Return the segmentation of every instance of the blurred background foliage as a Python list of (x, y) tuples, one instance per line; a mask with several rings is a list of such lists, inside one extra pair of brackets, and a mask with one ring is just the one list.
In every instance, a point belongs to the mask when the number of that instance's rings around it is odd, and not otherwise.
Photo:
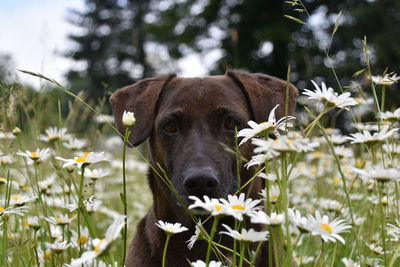
[[(68, 51), (64, 51), (65, 55), (83, 64), (85, 68), (71, 69), (66, 73), (69, 83), (67, 87), (76, 92), (85, 91), (87, 99), (95, 102), (102, 101), (118, 88), (147, 77), (170, 72), (181, 72), (175, 62), (192, 54), (198, 54), (203, 60), (209, 74), (222, 74), (228, 69), (237, 68), (269, 74), (286, 79), (288, 65), (291, 65), (291, 81), (300, 89), (310, 86), (309, 80), (325, 81), (337, 91), (339, 87), (331, 69), (333, 65), (342, 85), (349, 85), (353, 74), (364, 67), (362, 39), (367, 36), (371, 59), (373, 74), (382, 74), (386, 70), (400, 72), (400, 0), (329, 0), (325, 1), (303, 0), (309, 16), (304, 11), (300, 12), (293, 10), (299, 7), (284, 1), (245, 0), (150, 0), (146, 1), (134, 0), (85, 0), (85, 11), (71, 10), (67, 20), (81, 29), (68, 37), (76, 44)], [(1, 58), (0, 80), (10, 82), (10, 71), (6, 66), (12, 65), (12, 60), (4, 54)], [(400, 102), (399, 86), (393, 86), (387, 96), (388, 107)], [(341, 10), (342, 14), (339, 28), (332, 39), (331, 36), (337, 16)], [(288, 15), (298, 18), (308, 24), (302, 25), (283, 16)], [(360, 83), (367, 83), (366, 77), (361, 75), (355, 79)], [(326, 57), (324, 50), (329, 54), (330, 60)]]

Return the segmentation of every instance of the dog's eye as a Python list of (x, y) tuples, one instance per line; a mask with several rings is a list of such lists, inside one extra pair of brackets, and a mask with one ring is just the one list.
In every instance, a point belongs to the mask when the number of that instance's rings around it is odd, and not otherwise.
[(235, 128), (239, 129), (241, 125), (241, 122), (238, 120), (232, 117), (228, 117), (225, 122), (225, 125), (224, 125), (226, 129), (233, 131), (235, 130)]
[(165, 122), (164, 123), (162, 126), (163, 131), (170, 134), (178, 132), (177, 131), (177, 126), (176, 122), (172, 120), (169, 120)]

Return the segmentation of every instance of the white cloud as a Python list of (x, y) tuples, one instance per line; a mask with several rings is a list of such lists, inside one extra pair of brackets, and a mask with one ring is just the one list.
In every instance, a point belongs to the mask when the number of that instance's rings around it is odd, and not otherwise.
[[(83, 9), (84, 5), (83, 0), (71, 0), (67, 1), (57, 0), (34, 1), (30, 0), (14, 1), (16, 0), (2, 0), (0, 7), (0, 52), (11, 54), (15, 62), (16, 68), (36, 72), (40, 72), (61, 82), (65, 82), (63, 75), (66, 71), (73, 63), (61, 54), (71, 47), (72, 43), (67, 40), (67, 34), (76, 30), (75, 27), (66, 21), (69, 8)], [(23, 74), (18, 74), (21, 81), (29, 83), (37, 87), (40, 85), (40, 79)]]

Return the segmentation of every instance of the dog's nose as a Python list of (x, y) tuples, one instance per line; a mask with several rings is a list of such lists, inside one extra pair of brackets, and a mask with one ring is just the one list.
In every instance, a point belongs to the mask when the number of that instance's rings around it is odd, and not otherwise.
[(186, 191), (188, 195), (194, 195), (200, 197), (204, 195), (212, 195), (215, 193), (219, 183), (217, 176), (214, 173), (210, 172), (193, 172), (186, 176), (184, 180), (184, 186)]

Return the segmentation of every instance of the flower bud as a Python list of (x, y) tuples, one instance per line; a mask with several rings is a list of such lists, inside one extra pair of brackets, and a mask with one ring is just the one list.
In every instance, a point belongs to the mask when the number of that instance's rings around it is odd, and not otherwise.
[(124, 112), (122, 118), (123, 125), (126, 127), (132, 127), (136, 122), (136, 118), (135, 120), (134, 114), (133, 112), (125, 111)]

